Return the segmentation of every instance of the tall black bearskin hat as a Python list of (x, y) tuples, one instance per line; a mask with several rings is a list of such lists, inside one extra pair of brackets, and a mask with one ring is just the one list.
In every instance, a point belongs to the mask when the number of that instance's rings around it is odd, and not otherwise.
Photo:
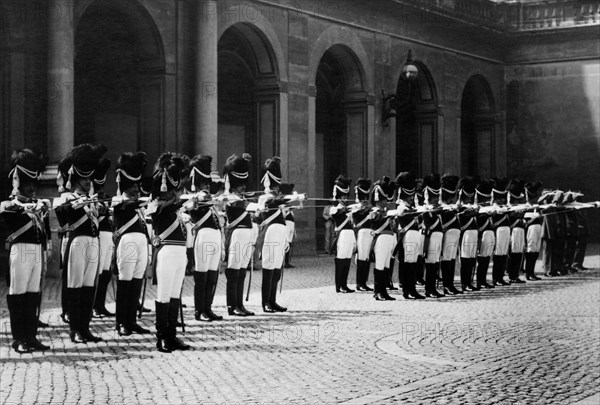
[[(98, 186), (103, 187), (106, 181), (106, 176), (111, 164), (110, 159), (102, 158), (99, 162), (93, 174), (93, 181), (92, 186)], [(93, 194), (94, 192), (90, 190), (90, 194)]]
[(494, 185), (494, 181), (490, 179), (481, 179), (477, 182), (475, 199), (475, 203), (486, 203), (491, 201), (493, 187)]
[(280, 186), (280, 192), (284, 195), (288, 195), (292, 194), (294, 189), (295, 185), (290, 183), (281, 183)]
[(16, 195), (19, 189), (20, 185), (29, 182), (35, 182), (39, 180), (48, 162), (48, 158), (37, 150), (33, 150), (28, 148), (13, 151), (11, 159), (12, 170), (9, 172), (9, 176), (12, 180), (12, 190), (11, 195)]
[(224, 167), (223, 172), (225, 183), (225, 192), (228, 193), (231, 188), (235, 188), (247, 184), (248, 180), (249, 164), (251, 157), (249, 154), (245, 153), (240, 157), (234, 154), (228, 158)]
[(437, 190), (440, 189), (441, 185), (440, 175), (437, 173), (432, 173), (425, 176), (424, 176), (422, 184), (422, 188), (428, 187), (431, 189)]
[(370, 195), (372, 182), (370, 178), (359, 178), (356, 182), (355, 188), (356, 202), (362, 201), (364, 200), (368, 200)]
[(145, 197), (150, 196), (152, 192), (152, 188), (153, 178), (148, 176), (143, 176), (140, 185), (140, 195)]
[(458, 184), (459, 192), (459, 200), (464, 202), (471, 203), (474, 201), (474, 196), (476, 184), (475, 177), (468, 176), (460, 179)]
[(350, 192), (350, 187), (352, 180), (344, 175), (340, 174), (334, 182), (333, 191), (332, 190), (333, 200), (338, 199), (341, 197), (348, 196)]
[(384, 176), (373, 184), (373, 188), (371, 198), (371, 203), (374, 204), (381, 201), (393, 201), (394, 197), (395, 185), (388, 176)]
[[(103, 154), (108, 150), (104, 145), (92, 145), (87, 143), (76, 146), (68, 153), (66, 157), (59, 162), (58, 171), (57, 184), (59, 188), (59, 192), (63, 192), (65, 188), (72, 189), (72, 183), (78, 179), (91, 177), (95, 170)], [(66, 178), (66, 183), (63, 182)]]
[(187, 173), (186, 168), (187, 166), (185, 157), (175, 153), (167, 152), (162, 154), (156, 162), (153, 176), (152, 189), (152, 193), (155, 197), (162, 193), (178, 189), (182, 186), (182, 181)]
[(454, 198), (457, 197), (457, 189), (460, 178), (455, 175), (446, 174), (441, 177), (441, 182), (440, 201), (442, 202), (451, 203)]
[(190, 180), (191, 186), (190, 188), (192, 192), (195, 192), (197, 187), (208, 184), (209, 186), (212, 181), (212, 157), (207, 155), (196, 155), (190, 162)]
[(121, 196), (121, 189), (127, 189), (133, 184), (141, 184), (143, 171), (147, 164), (147, 155), (141, 151), (134, 154), (127, 152), (123, 153), (118, 159), (116, 173), (117, 195)]
[(415, 175), (411, 172), (401, 172), (396, 176), (395, 183), (397, 188), (402, 188), (408, 190), (412, 190), (416, 188), (416, 179)]
[(274, 157), (266, 160), (266, 161), (263, 167), (263, 176), (261, 180), (261, 184), (265, 187), (265, 191), (268, 191), (273, 183), (276, 183), (277, 185), (281, 184), (281, 159), (278, 157)]
[(513, 178), (510, 182), (507, 188), (510, 193), (515, 197), (519, 196), (523, 193), (525, 189), (524, 184), (525, 183), (518, 178)]
[(492, 179), (494, 182), (492, 193), (493, 201), (495, 202), (499, 201), (503, 204), (506, 200), (507, 196), (507, 188), (510, 181), (506, 178), (496, 178), (498, 177)]

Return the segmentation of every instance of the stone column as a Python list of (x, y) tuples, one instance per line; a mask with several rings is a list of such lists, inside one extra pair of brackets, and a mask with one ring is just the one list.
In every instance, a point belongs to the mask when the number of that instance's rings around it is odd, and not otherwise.
[[(217, 68), (218, 54), (218, 29), (217, 0), (203, 0), (198, 3), (198, 13), (197, 18), (198, 24), (197, 35), (196, 74), (196, 86), (195, 143), (194, 148), (196, 153), (208, 154), (217, 159), (218, 143), (218, 95), (217, 90), (218, 72)], [(217, 162), (221, 166), (226, 162)]]
[(73, 0), (48, 0), (48, 47), (49, 51), (48, 58), (48, 152), (51, 162), (57, 163), (74, 146), (74, 60), (75, 56), (73, 10)]

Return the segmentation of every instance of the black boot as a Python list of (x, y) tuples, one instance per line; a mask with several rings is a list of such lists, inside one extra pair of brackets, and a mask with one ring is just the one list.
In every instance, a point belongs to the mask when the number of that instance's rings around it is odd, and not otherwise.
[(351, 263), (351, 259), (343, 259), (341, 260), (342, 264), (342, 270), (341, 281), (340, 279), (341, 286), (340, 288), (342, 293), (352, 293), (356, 291), (351, 289), (347, 286), (347, 281), (350, 269)]
[(418, 265), (416, 275), (416, 284), (424, 286), (425, 284), (425, 261), (423, 256), (419, 256), (417, 263)]
[(12, 347), (18, 354), (31, 353), (34, 349), (27, 344), (26, 337), (26, 331), (25, 300), (25, 294), (14, 295), (10, 294), (7, 297), (7, 304), (9, 311), (11, 330), (13, 340)]
[(490, 257), (486, 257), (478, 256), (477, 261), (477, 286), (480, 288), (494, 288), (493, 284), (487, 284), (487, 274), (489, 266)]
[(238, 273), (237, 294), (237, 309), (242, 312), (246, 314), (246, 316), (251, 316), (255, 315), (255, 313), (245, 308), (244, 303), (244, 283), (246, 276), (246, 269), (240, 269)]
[(525, 268), (526, 276), (527, 280), (534, 281), (540, 280), (540, 278), (535, 275), (535, 265), (539, 255), (539, 253), (535, 252), (529, 252), (525, 254)]
[(262, 276), (261, 299), (262, 303), (263, 311), (267, 313), (272, 313), (277, 312), (270, 306), (270, 300), (272, 285), (273, 275), (274, 271), (270, 269), (264, 269), (263, 267)]
[(141, 334), (149, 334), (152, 332), (150, 330), (143, 327), (138, 324), (136, 315), (142, 288), (143, 286), (143, 279), (138, 279), (134, 278), (131, 282), (131, 287), (130, 294), (128, 298), (127, 307), (127, 319), (126, 324), (130, 331), (134, 333)]
[(218, 270), (209, 270), (207, 273), (207, 280), (205, 297), (206, 297), (205, 303), (204, 310), (207, 316), (213, 321), (218, 321), (223, 320), (223, 317), (215, 314), (212, 310), (212, 306), (217, 286), (218, 280)]
[(356, 291), (374, 291), (366, 284), (368, 280), (370, 269), (370, 262), (367, 260), (357, 260), (356, 273), (357, 284)]
[(279, 305), (276, 301), (278, 282), (280, 281), (282, 273), (282, 269), (273, 269), (273, 277), (270, 290), (269, 304), (271, 308), (277, 312), (284, 312), (288, 309)]
[(212, 320), (205, 312), (206, 297), (207, 291), (207, 272), (202, 272), (194, 271), (194, 293), (195, 319), (201, 321), (207, 322), (211, 322)]
[(180, 299), (171, 298), (171, 299), (168, 305), (168, 333), (166, 337), (167, 345), (173, 350), (186, 350), (191, 349), (189, 345), (183, 343), (176, 335), (176, 327), (181, 303)]
[(455, 260), (441, 262), (442, 276), (444, 287), (444, 293), (447, 295), (453, 295), (462, 294), (462, 291), (457, 290), (454, 285), (454, 272)]
[(430, 297), (435, 298), (443, 297), (444, 295), (438, 292), (436, 288), (437, 275), (439, 263), (425, 263), (426, 270), (425, 277), (425, 293), (426, 297)]
[(374, 298), (379, 301), (396, 300), (392, 297), (388, 294), (386, 287), (389, 282), (389, 277), (385, 270), (374, 269)]
[(40, 328), (45, 328), (49, 327), (49, 324), (40, 320), (41, 309), (42, 299), (42, 293), (40, 292), (41, 293), (36, 293), (37, 295), (36, 313), (37, 327)]
[(187, 259), (186, 270), (185, 274), (188, 275), (192, 275), (194, 271), (195, 267), (195, 263), (194, 250), (193, 248), (186, 248), (186, 255)]
[(81, 287), (81, 323), (80, 332), (85, 339), (90, 342), (96, 343), (103, 340), (102, 338), (92, 334), (89, 328), (92, 315), (95, 291), (95, 287)]
[(343, 271), (343, 259), (334, 258), (335, 270), (335, 283), (336, 293), (338, 293), (342, 292), (341, 289), (341, 282)]
[(461, 276), (461, 284), (463, 292), (466, 291), (476, 291), (480, 289), (472, 285), (473, 269), (475, 265), (476, 259), (474, 258), (461, 258), (461, 266), (460, 270)]
[(161, 303), (155, 300), (156, 324), (156, 334), (157, 342), (156, 346), (159, 351), (165, 353), (171, 353), (173, 349), (168, 343), (167, 336), (169, 335), (168, 320), (169, 309), (170, 303)]
[(83, 313), (81, 299), (81, 292), (82, 288), (67, 288), (68, 305), (70, 322), (69, 321), (70, 329), (70, 338), (73, 343), (87, 343), (87, 339), (83, 335), (81, 330)]
[(67, 280), (67, 273), (64, 269), (61, 274), (61, 304), (62, 312), (60, 316), (64, 323), (69, 324), (70, 320), (68, 308), (68, 304), (69, 298), (68, 299)]
[(128, 297), (131, 293), (131, 287), (132, 281), (122, 280), (118, 280), (117, 284), (116, 301), (116, 329), (120, 337), (121, 336), (128, 336), (132, 334), (127, 323), (128, 311)]
[(511, 283), (525, 283), (525, 281), (519, 278), (519, 274), (523, 257), (523, 253), (511, 253), (509, 257), (508, 270), (509, 278)]
[(26, 335), (25, 339), (28, 346), (34, 350), (44, 351), (50, 349), (50, 347), (41, 343), (37, 338), (38, 322), (37, 310), (40, 300), (41, 293), (25, 293), (25, 313), (26, 319), (25, 323), (26, 331)]
[(506, 268), (506, 262), (507, 256), (503, 255), (493, 255), (493, 267), (492, 271), (494, 284), (496, 286), (503, 286), (510, 285), (504, 279), (504, 275)]
[(414, 263), (410, 263), (407, 265), (410, 276), (409, 291), (410, 296), (414, 298), (415, 299), (425, 299), (425, 297), (418, 293), (417, 289), (416, 288), (416, 281), (419, 264), (418, 262)]
[(290, 243), (289, 250), (285, 253), (284, 260), (284, 267), (287, 268), (293, 268), (296, 267), (291, 264), (292, 249), (293, 245), (294, 244)]
[(243, 312), (237, 309), (237, 296), (238, 272), (243, 270), (241, 269), (238, 270), (229, 268), (225, 270), (226, 279), (226, 301), (228, 309), (228, 314), (232, 316), (248, 316)]
[[(393, 281), (393, 276), (395, 264), (395, 260), (396, 259), (392, 258), (390, 260), (389, 267), (384, 269), (385, 270), (387, 275), (387, 279), (386, 288), (390, 290), (398, 290), (398, 288), (394, 286)], [(400, 282), (402, 275), (400, 274), (401, 272), (400, 268), (401, 266), (399, 262), (399, 282)]]
[(98, 280), (98, 284), (94, 304), (93, 316), (96, 318), (111, 317), (115, 315), (109, 312), (105, 307), (106, 296), (108, 285), (110, 284), (112, 277), (112, 273), (109, 271), (105, 271), (100, 274)]

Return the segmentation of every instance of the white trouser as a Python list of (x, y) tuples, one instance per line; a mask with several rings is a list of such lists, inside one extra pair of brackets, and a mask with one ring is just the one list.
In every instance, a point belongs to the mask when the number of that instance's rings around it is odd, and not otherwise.
[(218, 270), (221, 257), (222, 242), (221, 237), (221, 230), (210, 228), (200, 228), (197, 233), (194, 246), (195, 271), (202, 272), (206, 272), (210, 270)]
[(404, 263), (417, 263), (419, 257), (422, 253), (423, 249), (421, 245), (421, 232), (416, 230), (408, 230), (402, 239), (404, 254)]
[(496, 241), (495, 234), (493, 230), (487, 230), (483, 232), (481, 238), (481, 242), (479, 250), (478, 256), (483, 257), (491, 257), (494, 252)]
[(349, 229), (343, 229), (339, 232), (339, 236), (337, 240), (337, 249), (336, 258), (341, 259), (348, 259), (352, 258), (352, 255), (356, 246), (356, 238), (353, 230)]
[(442, 255), (441, 261), (450, 261), (456, 259), (459, 244), (460, 234), (460, 230), (455, 228), (449, 229), (444, 233)]
[(476, 258), (477, 254), (478, 244), (478, 230), (474, 229), (468, 229), (463, 232), (460, 253), (461, 251), (461, 258)]
[(357, 251), (357, 260), (361, 260), (364, 261), (369, 260), (369, 256), (372, 243), (373, 239), (373, 235), (371, 233), (371, 229), (365, 228), (359, 230), (356, 237)]
[(110, 267), (112, 256), (114, 250), (113, 235), (111, 232), (105, 231), (101, 231), (99, 234), (100, 258), (99, 269), (101, 272), (110, 269)]
[(424, 256), (425, 254), (425, 244), (426, 236), (424, 232), (422, 230), (420, 233), (420, 244), (421, 250), (419, 253), (420, 256)]
[(396, 236), (392, 234), (382, 234), (377, 237), (374, 248), (375, 258), (375, 269), (382, 270), (388, 267), (394, 250), (396, 246), (397, 242)]
[(495, 248), (494, 255), (503, 256), (508, 254), (510, 243), (510, 227), (506, 226), (502, 226), (496, 229), (496, 244)]
[(431, 233), (428, 244), (426, 253), (425, 262), (431, 264), (439, 263), (441, 255), (442, 249), (443, 236), (443, 232), (436, 231)]
[(121, 236), (117, 249), (117, 254), (116, 258), (118, 269), (118, 276), (119, 280), (130, 281), (134, 278), (139, 279), (143, 278), (148, 264), (148, 248), (147, 239), (145, 235), (139, 232), (127, 233)]
[(524, 253), (526, 245), (525, 244), (525, 230), (519, 227), (515, 227), (511, 233), (511, 245), (510, 249), (511, 253)]
[(286, 220), (286, 239), (288, 243), (292, 243), (295, 235), (295, 222)]
[(172, 245), (164, 245), (157, 254), (156, 259), (156, 272), (157, 284), (156, 301), (163, 303), (168, 303), (171, 298), (180, 298), (181, 294), (181, 290), (185, 276), (185, 270), (187, 263), (186, 250), (186, 246)]
[(97, 237), (85, 236), (77, 236), (72, 241), (69, 248), (68, 267), (68, 273), (67, 288), (93, 287), (95, 284), (96, 276), (98, 271), (99, 257), (99, 245)]
[(228, 252), (227, 267), (231, 269), (245, 269), (247, 268), (253, 253), (252, 241), (253, 237), (253, 230), (249, 228), (238, 228), (233, 230), (230, 239), (229, 249)]
[(287, 238), (287, 230), (285, 225), (279, 224), (278, 223), (269, 225), (265, 233), (264, 241), (262, 251), (262, 265), (263, 269), (277, 269), (283, 267), (284, 256), (288, 243)]
[(528, 227), (527, 234), (527, 253), (539, 253), (541, 249), (541, 244), (542, 228), (541, 224), (533, 224)]
[(16, 243), (11, 245), (9, 260), (10, 272), (10, 280), (9, 295), (20, 295), (28, 292), (32, 293), (36, 293), (40, 291), (40, 282), (42, 271), (42, 245), (29, 243)]

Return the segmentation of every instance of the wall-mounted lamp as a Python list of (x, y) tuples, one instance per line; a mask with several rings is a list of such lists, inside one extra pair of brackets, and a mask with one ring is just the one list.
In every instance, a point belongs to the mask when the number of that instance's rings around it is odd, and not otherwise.
[[(401, 97), (397, 94), (386, 95), (385, 91), (382, 88), (382, 122), (383, 126), (387, 126), (388, 124), (387, 120), (392, 117), (396, 117), (396, 111), (398, 106), (398, 102)], [(412, 88), (411, 84), (418, 76), (419, 71), (412, 58), (412, 50), (409, 48), (406, 61), (402, 69), (400, 80), (408, 80), (409, 90)]]

